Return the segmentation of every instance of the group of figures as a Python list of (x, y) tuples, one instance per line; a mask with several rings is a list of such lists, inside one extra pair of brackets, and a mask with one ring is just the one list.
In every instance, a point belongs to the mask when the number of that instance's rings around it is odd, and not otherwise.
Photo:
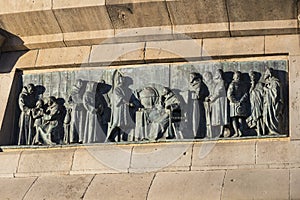
[[(273, 69), (269, 68), (264, 72), (264, 83), (259, 82), (258, 72), (249, 71), (250, 87), (241, 80), (241, 71), (234, 71), (232, 82), (229, 85), (227, 91), (222, 76), (222, 70), (216, 70), (213, 78), (212, 72), (204, 72), (203, 77), (199, 74), (195, 73), (190, 73), (190, 82), (192, 94), (191, 98), (193, 101), (193, 131), (195, 138), (204, 137), (199, 132), (201, 124), (201, 112), (206, 112), (202, 116), (204, 116), (206, 123), (206, 137), (210, 138), (215, 137), (225, 137), (230, 136), (223, 133), (226, 126), (234, 130), (230, 137), (240, 137), (246, 133), (249, 129), (255, 129), (257, 136), (270, 135), (278, 135), (281, 133), (280, 128), (280, 124), (282, 117), (283, 100), (282, 96), (281, 85), (278, 79), (273, 76)], [(203, 84), (207, 87), (208, 95), (206, 95), (203, 89)]]
[(192, 130), (194, 138), (210, 138), (222, 136), (226, 138), (225, 129), (232, 129), (231, 137), (238, 137), (243, 136), (246, 130), (254, 129), (258, 136), (265, 135), (275, 135), (280, 134), (280, 115), (283, 103), (282, 99), (280, 81), (272, 75), (272, 69), (267, 69), (264, 75), (264, 83), (258, 81), (257, 73), (253, 71), (249, 72), (250, 82), (250, 88), (241, 81), (241, 72), (235, 71), (232, 81), (227, 88), (223, 78), (223, 71), (218, 69), (213, 76), (211, 72), (206, 72), (202, 75), (196, 72), (190, 73), (189, 103), (187, 105), (192, 107), (191, 113), (183, 110), (181, 100), (170, 88), (157, 84), (150, 84), (134, 91), (129, 88), (130, 79), (117, 70), (113, 74), (112, 85), (106, 84), (105, 81), (96, 82), (77, 79), (67, 100), (57, 98), (53, 96), (45, 97), (38, 95), (37, 86), (30, 84), (24, 86), (19, 96), (19, 105), (21, 112), (19, 120), (19, 126), (18, 145), (37, 145), (44, 144), (48, 145), (78, 143), (94, 143), (124, 141), (134, 141), (147, 140), (154, 141), (160, 139), (184, 139), (183, 123), (189, 124), (187, 129)]

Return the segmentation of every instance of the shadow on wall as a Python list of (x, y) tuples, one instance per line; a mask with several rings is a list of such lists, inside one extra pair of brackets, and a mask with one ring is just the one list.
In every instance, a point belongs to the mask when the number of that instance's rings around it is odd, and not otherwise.
[[(0, 66), (0, 84), (4, 85), (4, 86), (0, 88), (9, 90), (8, 94), (4, 91), (0, 91), (1, 97), (3, 100), (2, 108), (0, 108), (1, 112), (4, 112), (3, 117), (0, 121), (0, 145), (6, 145), (15, 143), (16, 139), (15, 133), (18, 128), (18, 121), (17, 117), (19, 112), (17, 97), (20, 92), (22, 84), (22, 71), (17, 69), (13, 70), (15, 65), (21, 56), (22, 56), (29, 51), (27, 50), (11, 52), (3, 52), (2, 53), (3, 49), (1, 49)], [(22, 39), (17, 36), (2, 29), (0, 29), (0, 34), (7, 38), (2, 46), (6, 43), (12, 43), (23, 44)], [(5, 81), (7, 79), (2, 79), (1, 76), (8, 76), (12, 78), (11, 88), (7, 88), (5, 85), (9, 85), (10, 83)], [(2, 95), (6, 93), (7, 95)], [(1, 82), (4, 80), (5, 82)]]

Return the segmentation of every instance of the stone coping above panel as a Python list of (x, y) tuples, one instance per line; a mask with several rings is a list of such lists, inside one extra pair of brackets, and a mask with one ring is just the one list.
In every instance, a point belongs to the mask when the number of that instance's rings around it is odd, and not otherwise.
[(54, 0), (38, 0), (30, 2), (23, 0), (13, 0), (8, 2), (1, 0), (0, 17), (1, 22), (0, 26), (8, 40), (2, 49), (8, 51), (86, 45), (97, 45), (101, 43), (111, 43), (116, 42), (120, 43), (131, 42), (160, 41), (188, 37), (196, 39), (201, 38), (238, 36), (254, 36), (288, 34), (299, 34), (299, 24), (296, 1), (291, 0), (281, 1), (257, 1), (254, 7), (252, 2), (219, 0), (214, 2), (198, 0), (191, 1), (183, 0), (133, 0), (124, 1), (96, 0), (81, 1), (75, 0), (70, 1)]
[(273, 36), (234, 37), (197, 39), (184, 38), (173, 40), (154, 41), (131, 43), (132, 42), (109, 44), (101, 44), (89, 46), (50, 48), (35, 50), (11, 52), (2, 52), (0, 62), (0, 72), (9, 72), (17, 69), (24, 70), (39, 70), (76, 67), (114, 66), (135, 64), (144, 63), (161, 63), (195, 61), (218, 59), (227, 59), (239, 57), (244, 57), (245, 59), (249, 57), (262, 57), (270, 55), (300, 55), (300, 35), (277, 35)]

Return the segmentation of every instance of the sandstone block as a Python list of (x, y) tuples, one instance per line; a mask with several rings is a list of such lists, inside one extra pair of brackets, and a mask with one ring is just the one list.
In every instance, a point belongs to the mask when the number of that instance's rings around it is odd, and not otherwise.
[(287, 53), (290, 55), (300, 55), (300, 36), (298, 35), (276, 35), (274, 36), (266, 36), (265, 39), (265, 53)]
[(97, 6), (101, 6), (105, 5), (105, 0), (87, 0), (83, 1), (79, 0), (66, 1), (58, 0), (53, 0), (53, 9), (71, 8), (78, 7), (88, 7)]
[(21, 151), (17, 151), (15, 152), (1, 152), (0, 155), (0, 164), (1, 162), (0, 169), (0, 176), (9, 176), (13, 177), (14, 173), (16, 173), (17, 167), (18, 167), (18, 163)]
[(11, 131), (14, 130), (17, 126), (17, 121), (14, 115), (15, 113), (16, 106), (15, 105), (15, 101), (11, 101), (11, 99), (16, 99), (17, 95), (15, 91), (16, 89), (16, 82), (18, 81), (17, 76), (18, 73), (14, 71), (14, 68), (13, 71), (9, 73), (1, 73), (0, 76), (0, 89), (1, 93), (0, 102), (0, 140), (0, 144), (3, 145), (7, 145), (12, 143), (14, 139), (14, 136)]
[(201, 40), (193, 40), (189, 39), (191, 40), (178, 40), (180, 41), (175, 40), (167, 41), (147, 42), (146, 45), (146, 60), (168, 59), (183, 59), (200, 58), (201, 56)]
[(40, 0), (30, 1), (24, 0), (12, 1), (0, 0), (1, 7), (0, 10), (0, 14), (18, 13), (23, 12), (33, 11), (50, 10), (51, 8), (51, 0)]
[(117, 29), (130, 28), (145, 27), (162, 26), (171, 25), (170, 19), (168, 13), (165, 1), (160, 0), (158, 1), (120, 1), (110, 0), (106, 2), (106, 6), (114, 28)]
[(257, 164), (278, 164), (289, 163), (291, 164), (300, 163), (300, 142), (298, 141), (258, 141), (257, 144), (257, 150), (256, 154), (257, 158)]
[(288, 170), (276, 169), (249, 169), (245, 170), (230, 170), (226, 173), (223, 192), (221, 199), (269, 199), (289, 199), (289, 174)]
[(101, 196), (101, 199), (117, 200), (130, 199), (146, 199), (148, 189), (150, 185), (151, 181), (153, 177), (153, 174), (98, 174), (94, 179), (88, 189), (84, 197), (84, 200), (92, 200), (97, 199)]
[(0, 178), (0, 187), (1, 199), (10, 199), (19, 200), (23, 199), (24, 196), (36, 179), (35, 177), (30, 177), (26, 178)]
[(291, 139), (300, 139), (300, 123), (296, 120), (292, 120), (295, 119), (300, 119), (300, 104), (299, 100), (300, 96), (300, 78), (299, 80), (300, 72), (299, 68), (300, 64), (300, 56), (289, 56), (289, 64), (290, 68), (289, 79), (290, 79), (289, 84), (289, 116), (290, 122), (289, 130)]
[[(73, 1), (72, 3), (66, 3), (65, 6), (61, 5), (59, 9), (54, 9), (54, 13), (57, 19), (57, 20), (61, 27), (63, 33), (71, 32), (84, 31), (93, 31), (98, 30), (113, 29), (106, 7), (104, 5), (84, 6), (80, 7), (80, 4), (84, 4), (82, 3), (78, 4), (79, 7), (74, 7), (70, 8), (69, 5), (75, 5)], [(102, 1), (98, 1), (97, 5), (105, 2)], [(61, 8), (67, 6), (69, 8)], [(90, 3), (89, 1), (84, 3)], [(65, 0), (61, 2), (66, 2)]]
[[(39, 35), (56, 34), (61, 33), (61, 30), (52, 10), (49, 9), (41, 11), (27, 12), (11, 13), (3, 15), (0, 15), (1, 25), (0, 27), (6, 31), (11, 35), (14, 35), (20, 37), (22, 41), (22, 36), (32, 36)], [(21, 0), (22, 2), (27, 3), (28, 1)], [(16, 4), (18, 4), (18, 0)], [(15, 1), (12, 2), (15, 3)], [(2, 3), (5, 4), (7, 3)]]
[(290, 172), (290, 199), (300, 199), (300, 193), (299, 189), (300, 179), (300, 169), (291, 169)]
[(265, 21), (280, 20), (295, 19), (297, 11), (296, 2), (292, 0), (288, 0), (284, 1), (278, 0), (255, 1), (248, 1), (246, 2), (238, 0), (228, 0), (227, 5), (230, 22), (235, 22), (258, 21)]
[(213, 56), (239, 55), (247, 55), (264, 54), (264, 37), (262, 36), (259, 36), (255, 37), (243, 37), (229, 38), (225, 38), (203, 39), (203, 47), (202, 56), (206, 57)]
[(219, 171), (212, 171), (190, 172), (166, 172), (158, 173), (155, 178), (150, 189), (148, 197), (149, 200), (161, 199), (168, 200), (196, 199), (220, 199), (222, 184), (225, 172), (226, 171), (221, 170)]
[(81, 176), (75, 175), (71, 176), (49, 176), (39, 177), (32, 187), (30, 189), (26, 195), (24, 199), (24, 200), (41, 199), (62, 199), (60, 200), (67, 199), (82, 199), (82, 197), (86, 189), (91, 181), (93, 177), (93, 175), (83, 175)]
[(20, 158), (19, 164), (16, 176), (28, 176), (44, 174), (68, 174), (71, 168), (73, 153), (74, 155), (74, 150), (66, 150), (58, 149), (56, 150), (45, 150), (25, 151), (23, 152)]
[(92, 147), (88, 147), (81, 149), (77, 149), (75, 152), (73, 164), (71, 174), (83, 174), (106, 173), (113, 173), (128, 172), (130, 162), (131, 154), (131, 147), (125, 146), (114, 146), (102, 145), (104, 146)]
[(141, 42), (139, 43), (134, 43), (114, 44), (108, 44), (96, 45), (92, 46), (91, 54), (89, 62), (90, 64), (105, 63), (119, 62), (126, 61), (143, 61), (144, 57), (144, 48), (145, 44)]
[(199, 0), (189, 1), (185, 0), (181, 1), (177, 1), (167, 0), (167, 4), (170, 14), (171, 19), (174, 26), (174, 34), (183, 34), (189, 37), (194, 38), (221, 37), (229, 37), (229, 29), (228, 20), (225, 2), (224, 0), (210, 1), (203, 1)]
[(176, 170), (184, 170), (188, 171), (191, 164), (192, 144), (167, 144), (165, 145), (151, 145), (135, 146), (133, 149), (131, 163), (129, 171), (132, 172), (149, 172), (161, 170), (169, 171)]
[(236, 143), (232, 142), (224, 143), (211, 142), (207, 142), (199, 144), (195, 144), (193, 151), (192, 170), (200, 169), (207, 166), (211, 167), (216, 166), (222, 166), (226, 168), (227, 166), (244, 165), (251, 165), (255, 164), (255, 142), (247, 142), (242, 142)]
[(36, 63), (36, 67), (43, 67), (64, 66), (80, 66), (80, 65), (88, 62), (89, 55), (91, 47), (87, 46), (83, 46), (79, 47), (71, 47), (59, 48), (43, 49), (39, 51), (39, 54)]

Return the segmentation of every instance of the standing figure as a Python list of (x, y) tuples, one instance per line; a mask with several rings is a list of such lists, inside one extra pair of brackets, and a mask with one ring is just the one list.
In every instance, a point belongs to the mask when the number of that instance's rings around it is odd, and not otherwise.
[(61, 143), (62, 141), (61, 133), (63, 132), (63, 125), (62, 112), (56, 98), (52, 96), (49, 96), (47, 104), (47, 108), (44, 116), (43, 119), (44, 120), (42, 125), (38, 127), (37, 133), (35, 137), (35, 143), (38, 144), (43, 144), (52, 145)]
[[(44, 106), (44, 102), (41, 98), (40, 100), (38, 100), (36, 104), (36, 108), (34, 109), (33, 110), (32, 114), (34, 121), (34, 125), (36, 132), (37, 133), (38, 131), (38, 129), (41, 125), (42, 127), (43, 121), (43, 117), (45, 113)], [(36, 134), (34, 138), (33, 139), (32, 145), (33, 144), (38, 144), (36, 137), (37, 137), (37, 134)]]
[(106, 136), (102, 137), (101, 136), (101, 130), (97, 115), (98, 113), (103, 111), (103, 107), (97, 105), (96, 94), (96, 89), (97, 83), (92, 81), (87, 83), (86, 91), (83, 97), (83, 104), (85, 108), (87, 111), (85, 129), (82, 143), (89, 143), (104, 142)]
[(21, 112), (19, 120), (19, 130), (18, 145), (28, 145), (32, 144), (32, 140), (34, 136), (34, 120), (32, 116), (32, 112), (35, 107), (36, 103), (35, 86), (32, 84), (27, 85), (29, 86), (24, 86), (21, 93), (20, 93), (18, 102)]
[(204, 104), (205, 110), (206, 122), (207, 130), (206, 137), (211, 138), (213, 137), (212, 126), (212, 115), (211, 117), (212, 106), (210, 100), (210, 96), (212, 96), (214, 90), (215, 84), (213, 80), (213, 77), (211, 72), (205, 72), (203, 76), (203, 80), (208, 89), (208, 97), (205, 98)]
[(264, 92), (264, 87), (262, 83), (258, 81), (256, 75), (254, 71), (250, 71), (249, 75), (250, 79), (250, 82), (251, 86), (249, 91), (251, 108), (251, 113), (249, 117), (248, 117), (246, 121), (250, 129), (251, 128), (255, 128), (258, 136), (264, 135), (263, 120), (263, 112)]
[(200, 112), (204, 109), (200, 109), (200, 107), (203, 107), (201, 100), (200, 101), (201, 95), (201, 89), (202, 81), (200, 75), (200, 74), (193, 72), (191, 73), (190, 74), (189, 80), (190, 88), (190, 95), (192, 103), (192, 128), (193, 134), (195, 139), (200, 138), (200, 117), (202, 113)]
[(243, 85), (242, 86), (241, 77), (241, 73), (240, 71), (236, 71), (233, 76), (233, 80), (230, 84), (227, 92), (227, 96), (230, 102), (230, 116), (232, 120), (232, 124), (234, 131), (234, 135), (231, 137), (238, 137), (242, 136), (243, 129), (243, 124), (244, 120), (247, 115), (247, 108), (246, 101), (248, 96)]
[(97, 84), (96, 97), (96, 105), (101, 108), (97, 114), (98, 114), (98, 121), (100, 125), (101, 129), (101, 134), (104, 134), (106, 139), (107, 135), (108, 127), (108, 125), (111, 115), (110, 100), (107, 93), (111, 88), (106, 84), (104, 80), (99, 80), (101, 81)]
[(66, 112), (64, 120), (64, 140), (63, 138), (64, 144), (69, 144), (73, 142), (75, 141), (72, 139), (74, 139), (73, 135), (70, 135), (70, 128), (71, 122), (72, 108), (69, 106), (71, 105), (65, 104), (66, 110)]
[(112, 117), (111, 122), (110, 131), (108, 135), (108, 141), (115, 142), (116, 135), (120, 138), (117, 140), (121, 140), (121, 135), (123, 141), (127, 141), (130, 130), (134, 128), (134, 122), (130, 114), (130, 107), (135, 107), (131, 100), (132, 93), (125, 81), (125, 77), (124, 77), (119, 73), (121, 72), (116, 71), (117, 75), (116, 80), (116, 87), (113, 88), (112, 109)]
[(229, 124), (228, 115), (227, 102), (226, 91), (223, 78), (222, 77), (222, 73), (223, 73), (221, 69), (218, 69), (215, 73), (214, 79), (213, 81), (214, 87), (211, 89), (213, 89), (210, 94), (206, 99), (206, 100), (210, 102), (211, 110), (211, 124), (213, 131), (213, 133), (218, 133), (218, 137), (222, 135), (224, 130), (224, 125), (225, 125)]
[(68, 101), (71, 106), (72, 111), (71, 114), (71, 118), (69, 136), (69, 142), (72, 143), (78, 142), (83, 143), (86, 114), (86, 110), (83, 105), (83, 96), (84, 92), (83, 81), (80, 79), (78, 79), (72, 89), (72, 91)]
[(265, 93), (264, 97), (263, 110), (263, 114), (264, 128), (267, 129), (270, 135), (275, 135), (279, 134), (278, 125), (279, 127), (279, 116), (281, 111), (282, 105), (282, 98), (280, 84), (279, 80), (273, 76), (272, 71), (273, 73), (273, 70), (268, 68), (265, 73), (264, 77), (265, 81), (264, 91)]

